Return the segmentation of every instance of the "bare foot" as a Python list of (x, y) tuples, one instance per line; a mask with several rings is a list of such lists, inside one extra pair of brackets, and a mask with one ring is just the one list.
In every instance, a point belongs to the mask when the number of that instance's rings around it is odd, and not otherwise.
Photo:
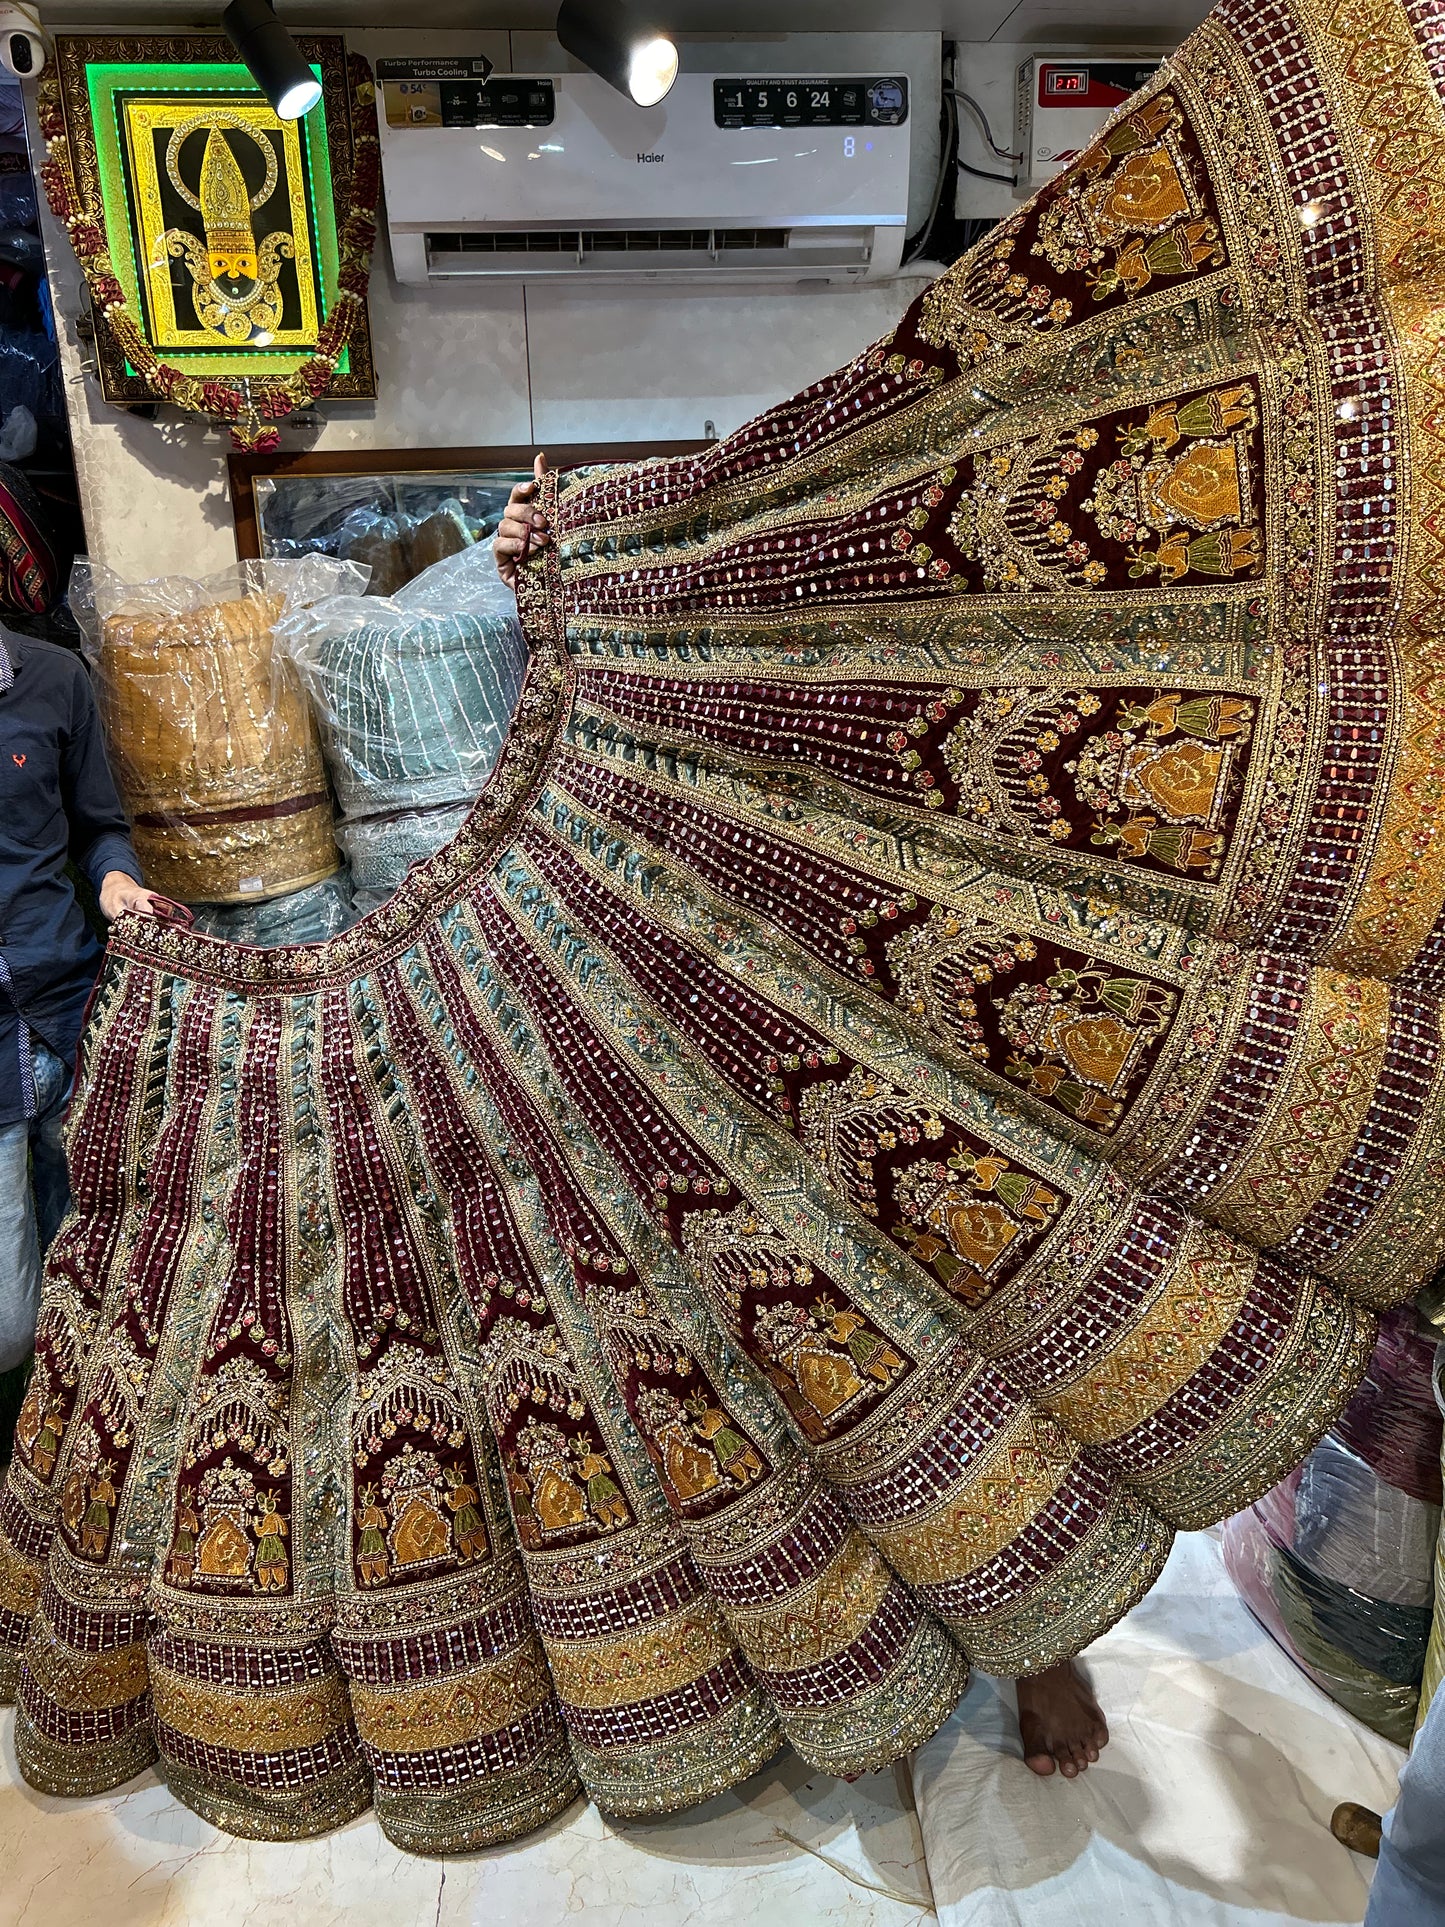
[(1072, 1661), (1066, 1660), (1032, 1677), (1016, 1680), (1019, 1723), (1026, 1765), (1039, 1776), (1050, 1776), (1057, 1769), (1065, 1778), (1073, 1778), (1099, 1759), (1101, 1749), (1108, 1743), (1108, 1731), (1104, 1716), (1089, 1686)]

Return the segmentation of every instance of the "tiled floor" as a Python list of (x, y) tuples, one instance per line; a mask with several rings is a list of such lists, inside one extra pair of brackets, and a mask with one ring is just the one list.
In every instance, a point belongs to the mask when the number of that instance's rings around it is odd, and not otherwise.
[(979, 1679), (956, 1719), (905, 1769), (842, 1786), (784, 1757), (737, 1794), (664, 1824), (616, 1828), (582, 1805), (520, 1847), (438, 1863), (399, 1855), (366, 1818), (322, 1840), (285, 1847), (231, 1840), (178, 1806), (150, 1776), (104, 1798), (69, 1803), (34, 1795), (16, 1778), (8, 1713), (0, 1737), (0, 1927), (423, 1927), (627, 1927), (909, 1927), (936, 1919), (945, 1927), (1278, 1927), (1359, 1922), (1369, 1871), (1328, 1836), (1328, 1812), (1341, 1797), (1388, 1805), (1401, 1755), (1340, 1713), (1278, 1654), (1235, 1598), (1210, 1535), (1183, 1538), (1158, 1590), (1090, 1655), (1114, 1734), (1104, 1760), (1079, 1783), (1037, 1783), (1022, 1765), (1004, 1698)]

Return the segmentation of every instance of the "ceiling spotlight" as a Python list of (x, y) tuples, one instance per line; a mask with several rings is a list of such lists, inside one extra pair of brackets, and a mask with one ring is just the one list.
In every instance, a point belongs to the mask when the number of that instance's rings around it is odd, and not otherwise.
[(655, 106), (669, 93), (678, 72), (678, 54), (673, 42), (623, 0), (562, 0), (556, 30), (561, 47), (641, 106)]
[(322, 87), (285, 26), (280, 22), (269, 0), (230, 0), (221, 15), (221, 24), (253, 78), (281, 120), (296, 120), (308, 113), (321, 98)]

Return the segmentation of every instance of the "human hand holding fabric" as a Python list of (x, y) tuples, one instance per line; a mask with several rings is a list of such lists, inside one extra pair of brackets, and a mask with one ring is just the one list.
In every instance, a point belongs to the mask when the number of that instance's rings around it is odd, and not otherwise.
[(516, 485), (512, 491), (494, 539), (494, 550), (498, 571), (504, 583), (515, 590), (518, 571), (532, 550), (544, 546), (549, 539), (549, 525), (545, 515), (537, 504), (537, 489), (548, 468), (546, 454), (539, 451), (534, 462), (533, 480)]
[(114, 870), (107, 873), (102, 881), (98, 897), (100, 910), (105, 918), (112, 921), (125, 912), (154, 917), (157, 913), (153, 895), (124, 871)]

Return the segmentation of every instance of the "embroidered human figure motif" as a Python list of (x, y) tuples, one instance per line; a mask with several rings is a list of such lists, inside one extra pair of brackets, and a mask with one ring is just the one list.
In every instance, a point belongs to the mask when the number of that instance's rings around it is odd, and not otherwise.
[(586, 1496), (572, 1475), (568, 1443), (560, 1429), (551, 1423), (533, 1420), (520, 1432), (516, 1442), (517, 1454), (528, 1484), (528, 1507), (543, 1537), (584, 1526), (588, 1516)]
[(399, 1454), (388, 1462), (381, 1480), (382, 1491), (388, 1498), (392, 1522), (388, 1540), (392, 1563), (397, 1571), (434, 1565), (448, 1558), (452, 1550), (452, 1527), (443, 1509), (443, 1477), (440, 1464), (432, 1453), (419, 1450), (408, 1441)]
[(1045, 690), (1014, 687), (946, 694), (885, 738), (901, 766), (929, 785), (925, 799), (932, 808), (948, 806), (1001, 834), (1043, 837), (1060, 844), (1106, 849), (1125, 859), (1149, 858), (1172, 869), (1216, 872), (1227, 848), (1233, 808), (1253, 731), (1254, 703), (1243, 696), (1182, 690)]
[(638, 1422), (655, 1447), (662, 1476), (679, 1502), (685, 1505), (725, 1483), (713, 1451), (700, 1443), (690, 1426), (683, 1402), (665, 1388), (646, 1384), (637, 1397), (636, 1408)]
[(597, 1448), (587, 1433), (579, 1433), (571, 1442), (578, 1464), (578, 1475), (584, 1482), (589, 1507), (593, 1516), (605, 1530), (630, 1523), (630, 1514), (621, 1490), (611, 1475), (613, 1468), (607, 1456)]
[(178, 1493), (177, 1514), (166, 1566), (166, 1576), (171, 1584), (189, 1587), (194, 1575), (197, 1561), (197, 1544), (201, 1522), (195, 1507), (195, 1491), (193, 1487), (182, 1487)]
[(373, 1483), (362, 1488), (359, 1494), (360, 1505), (357, 1516), (358, 1542), (356, 1560), (360, 1582), (365, 1588), (383, 1583), (388, 1578), (389, 1564), (386, 1536), (390, 1525), (389, 1515), (385, 1507), (378, 1503), (378, 1486)]
[(755, 1332), (758, 1347), (798, 1392), (816, 1417), (828, 1421), (854, 1401), (866, 1388), (847, 1351), (831, 1345), (828, 1333), (806, 1309), (788, 1300), (761, 1309), (756, 1315)]
[(858, 1371), (886, 1386), (905, 1368), (905, 1360), (876, 1333), (870, 1329), (866, 1319), (854, 1309), (840, 1309), (831, 1298), (822, 1296), (812, 1306), (813, 1315), (827, 1331), (830, 1338), (849, 1353)]
[[(902, 1005), (977, 1062), (1027, 1087), (1033, 1097), (1100, 1131), (1113, 1131), (1142, 1085), (1177, 1002), (1177, 994), (1166, 985), (993, 921), (983, 912), (938, 905), (887, 942), (884, 954)], [(1171, 727), (1176, 698), (1163, 698), (1145, 709), (1129, 705), (1120, 713), (1145, 721), (1157, 711), (1160, 727)], [(1133, 919), (1129, 931), (1139, 945), (1154, 941), (1147, 920)]]
[(920, 331), (925, 341), (951, 347), (968, 366), (991, 354), (1023, 351), (1045, 329), (1061, 328), (1074, 318), (1076, 300), (1086, 288), (1092, 305), (1135, 299), (1161, 278), (1180, 278), (1225, 265), (1226, 251), (1205, 171), (1192, 154), (1176, 99), (1165, 91), (1113, 126), (1068, 171), (1044, 189), (1033, 206), (1002, 221), (970, 261), (930, 289), (923, 299)]
[(1043, 1227), (1056, 1215), (1061, 1201), (1056, 1193), (1000, 1156), (961, 1150), (950, 1155), (946, 1162), (927, 1160), (908, 1165), (895, 1179), (895, 1196), (902, 1218), (894, 1233), (920, 1263), (927, 1264), (966, 1303), (980, 1303), (996, 1288), (1000, 1266), (1014, 1241), (1031, 1229)]
[(254, 1521), (257, 1543), (255, 1557), (256, 1575), (260, 1591), (279, 1591), (285, 1589), (289, 1575), (289, 1562), (285, 1546), (289, 1530), (288, 1522), (278, 1509), (278, 1493), (272, 1492), (258, 1494), (258, 1512)]
[(484, 1559), (489, 1551), (486, 1528), (478, 1502), (478, 1490), (460, 1464), (454, 1464), (446, 1470), (447, 1487), (446, 1504), (453, 1514), (453, 1528), (458, 1558), (464, 1563)]
[(81, 1552), (100, 1559), (105, 1556), (112, 1524), (112, 1512), (117, 1502), (117, 1494), (111, 1476), (115, 1469), (114, 1462), (108, 1459), (100, 1462), (89, 1482), (89, 1502), (82, 1517), (81, 1530)]
[(1041, 984), (1019, 985), (995, 1004), (1003, 1036), (1019, 1048), (1007, 1063), (1007, 1074), (1084, 1122), (1104, 1131), (1114, 1130), (1123, 1112), (1122, 1096), (1145, 1046), (1162, 1035), (1177, 1001), (1173, 992), (1147, 981), (1093, 967), (1082, 970), (1058, 969)]
[(54, 1471), (65, 1424), (65, 1404), (57, 1395), (46, 1403), (45, 1415), (39, 1424), (28, 1454), (32, 1468), (40, 1479), (48, 1482)]
[(87, 1464), (77, 1459), (71, 1462), (62, 1485), (60, 1504), (61, 1516), (72, 1538), (78, 1538), (87, 1500), (87, 1486), (89, 1471)]
[(14, 1437), (16, 1445), (27, 1460), (34, 1464), (33, 1451), (41, 1430), (43, 1413), (45, 1409), (45, 1372), (38, 1364), (32, 1375), (16, 1421)]
[(253, 1476), (227, 1456), (219, 1466), (212, 1466), (202, 1475), (197, 1490), (203, 1524), (197, 1544), (196, 1577), (229, 1585), (250, 1582), (253, 1546), (249, 1530), (250, 1515), (258, 1494)]
[(732, 1425), (723, 1411), (711, 1404), (703, 1394), (697, 1393), (687, 1399), (686, 1406), (696, 1435), (710, 1446), (723, 1472), (741, 1487), (762, 1476), (764, 1465), (758, 1450)]

